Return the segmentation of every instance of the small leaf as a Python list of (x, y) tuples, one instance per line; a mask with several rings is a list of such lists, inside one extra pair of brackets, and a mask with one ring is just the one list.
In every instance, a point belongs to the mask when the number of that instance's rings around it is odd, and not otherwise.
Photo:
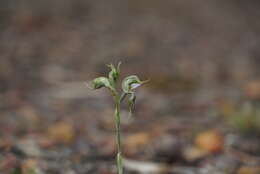
[(104, 87), (111, 89), (113, 88), (111, 85), (109, 80), (107, 79), (109, 78), (103, 77), (99, 77), (95, 79), (91, 82), (90, 87), (92, 89), (98, 89)]

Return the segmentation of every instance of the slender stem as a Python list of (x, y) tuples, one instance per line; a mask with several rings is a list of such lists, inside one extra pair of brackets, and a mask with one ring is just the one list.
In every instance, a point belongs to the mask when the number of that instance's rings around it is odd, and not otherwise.
[(120, 115), (120, 102), (118, 101), (116, 101), (115, 117), (116, 130), (117, 144), (118, 152), (121, 152), (121, 141), (120, 128), (120, 124), (121, 120)]
[(115, 121), (116, 133), (117, 145), (117, 149), (118, 151), (116, 159), (117, 163), (117, 168), (118, 174), (123, 174), (122, 155), (120, 154), (122, 153), (121, 142), (121, 137), (120, 130), (121, 132), (120, 124), (121, 120), (120, 113), (120, 106), (121, 102), (124, 98), (126, 94), (123, 93), (121, 96), (117, 95), (115, 97)]

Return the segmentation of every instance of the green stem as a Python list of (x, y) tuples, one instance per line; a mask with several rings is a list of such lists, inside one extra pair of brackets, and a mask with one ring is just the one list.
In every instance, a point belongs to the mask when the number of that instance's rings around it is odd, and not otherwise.
[(115, 117), (115, 121), (116, 131), (117, 144), (118, 152), (121, 152), (121, 141), (120, 128), (120, 124), (121, 120), (120, 115), (120, 102), (118, 101), (116, 101)]
[(120, 125), (121, 120), (120, 113), (120, 107), (121, 101), (125, 98), (126, 94), (124, 92), (119, 98), (119, 95), (116, 95), (115, 98), (115, 104), (116, 102), (115, 107), (116, 107), (115, 110), (115, 122), (116, 132), (117, 148), (118, 151), (116, 159), (117, 163), (117, 168), (118, 174), (123, 174), (123, 170), (122, 157), (121, 138), (121, 133), (120, 135), (121, 130)]

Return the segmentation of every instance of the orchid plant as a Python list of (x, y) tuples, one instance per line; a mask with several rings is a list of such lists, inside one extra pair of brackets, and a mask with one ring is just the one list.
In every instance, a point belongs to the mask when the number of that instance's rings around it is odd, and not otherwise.
[(90, 82), (89, 87), (92, 89), (99, 89), (104, 87), (108, 89), (111, 93), (113, 97), (115, 105), (115, 111), (114, 116), (116, 132), (117, 150), (116, 162), (117, 164), (117, 170), (118, 174), (123, 174), (123, 164), (122, 153), (121, 140), (121, 136), (120, 131), (121, 133), (120, 122), (121, 118), (120, 111), (120, 106), (123, 100), (128, 97), (128, 100), (129, 112), (131, 116), (132, 112), (135, 103), (136, 97), (135, 92), (134, 90), (138, 87), (147, 82), (147, 80), (145, 81), (141, 81), (138, 76), (134, 75), (131, 75), (123, 79), (122, 84), (122, 90), (119, 91), (117, 88), (117, 83), (119, 79), (120, 75), (120, 67), (121, 63), (120, 61), (116, 67), (112, 64), (107, 65), (111, 69), (108, 75), (108, 77), (100, 77), (96, 78)]

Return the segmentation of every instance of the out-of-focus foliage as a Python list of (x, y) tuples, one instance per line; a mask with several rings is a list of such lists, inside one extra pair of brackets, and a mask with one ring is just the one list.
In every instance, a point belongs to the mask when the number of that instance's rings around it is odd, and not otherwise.
[(257, 107), (256, 107), (249, 103), (247, 103), (235, 109), (235, 111), (228, 116), (229, 124), (230, 122), (231, 126), (240, 131), (244, 133), (256, 134), (260, 134), (260, 109)]

